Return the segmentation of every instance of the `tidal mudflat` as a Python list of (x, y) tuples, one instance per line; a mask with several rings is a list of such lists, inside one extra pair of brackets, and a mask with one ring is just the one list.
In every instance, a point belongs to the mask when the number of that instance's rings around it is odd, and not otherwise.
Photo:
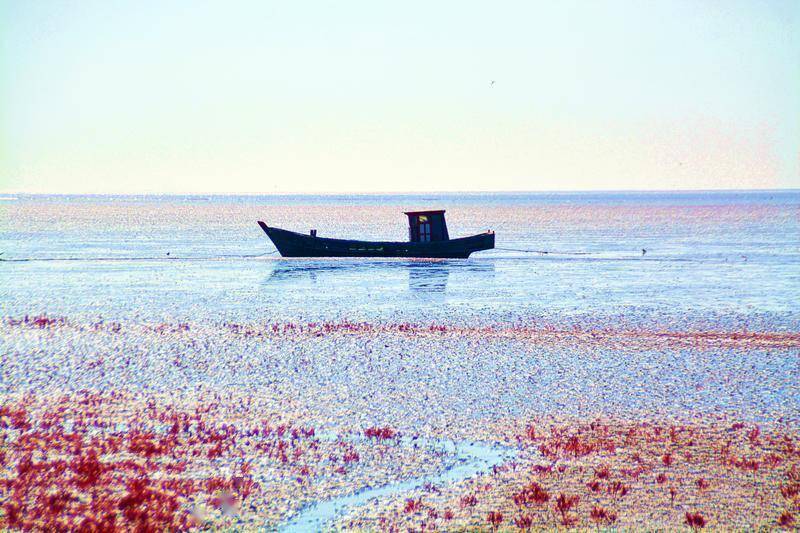
[(159, 527), (405, 530), (616, 525), (627, 527), (725, 527), (790, 526), (796, 518), (800, 486), (800, 447), (797, 362), (800, 335), (786, 332), (692, 332), (558, 329), (550, 326), (458, 328), (415, 324), (325, 323), (145, 323), (73, 320), (67, 317), (25, 316), (4, 319), (3, 400), (3, 524), (13, 528)]

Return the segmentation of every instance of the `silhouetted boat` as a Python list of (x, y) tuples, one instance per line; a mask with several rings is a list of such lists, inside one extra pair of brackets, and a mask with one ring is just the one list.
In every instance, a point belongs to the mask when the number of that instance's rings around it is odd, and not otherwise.
[(443, 210), (434, 211), (417, 211), (404, 213), (409, 217), (409, 242), (390, 242), (349, 240), (318, 237), (313, 229), (308, 235), (268, 226), (262, 221), (257, 222), (275, 245), (282, 257), (402, 257), (425, 258), (467, 258), (473, 252), (494, 248), (495, 236), (492, 231), (472, 236), (454, 239), (449, 238)]

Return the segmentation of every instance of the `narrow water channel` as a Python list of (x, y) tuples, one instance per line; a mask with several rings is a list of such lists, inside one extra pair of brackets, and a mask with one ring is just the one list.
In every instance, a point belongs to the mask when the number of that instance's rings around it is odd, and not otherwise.
[(356, 493), (313, 504), (303, 509), (288, 522), (279, 527), (279, 531), (286, 533), (296, 533), (322, 530), (336, 519), (373, 500), (415, 489), (427, 483), (436, 484), (455, 483), (469, 478), (515, 458), (518, 453), (515, 449), (503, 446), (474, 442), (457, 442), (446, 440), (427, 440), (417, 439), (418, 444), (431, 445), (455, 455), (456, 462), (442, 472), (399, 481), (378, 487), (364, 489)]

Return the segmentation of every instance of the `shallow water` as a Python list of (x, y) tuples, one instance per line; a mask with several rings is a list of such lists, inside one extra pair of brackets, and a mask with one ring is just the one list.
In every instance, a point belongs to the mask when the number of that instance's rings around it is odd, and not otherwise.
[[(34, 313), (109, 319), (221, 321), (298, 320), (350, 320), (466, 323), (531, 322), (604, 325), (610, 322), (680, 328), (797, 330), (800, 316), (800, 191), (735, 193), (627, 193), (382, 196), (168, 197), (21, 196), (0, 201), (0, 274), (3, 315)], [(402, 240), (406, 238), (405, 209), (446, 208), (451, 236), (462, 236), (493, 228), (497, 233), (497, 250), (478, 253), (468, 260), (424, 261), (351, 259), (327, 260), (281, 260), (255, 220), (299, 231), (316, 228), (322, 236)], [(517, 250), (551, 251), (545, 255)]]

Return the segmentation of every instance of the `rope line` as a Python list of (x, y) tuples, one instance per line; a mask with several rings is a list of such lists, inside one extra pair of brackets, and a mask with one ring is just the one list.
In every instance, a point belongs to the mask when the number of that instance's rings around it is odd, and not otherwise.
[(155, 257), (101, 257), (97, 258), (87, 257), (67, 257), (61, 258), (57, 257), (33, 258), (23, 258), (5, 259), (0, 256), (0, 262), (36, 262), (59, 261), (83, 261), (87, 262), (96, 261), (180, 261), (209, 261), (223, 259), (234, 259), (257, 258), (277, 253), (278, 249), (273, 251), (257, 254), (245, 255), (247, 254), (228, 254), (212, 256), (184, 257), (163, 256)]
[(541, 250), (525, 249), (509, 248), (495, 247), (496, 250), (507, 251), (521, 252), (528, 253), (536, 253), (544, 255), (592, 255), (592, 252), (574, 252), (552, 251)]

